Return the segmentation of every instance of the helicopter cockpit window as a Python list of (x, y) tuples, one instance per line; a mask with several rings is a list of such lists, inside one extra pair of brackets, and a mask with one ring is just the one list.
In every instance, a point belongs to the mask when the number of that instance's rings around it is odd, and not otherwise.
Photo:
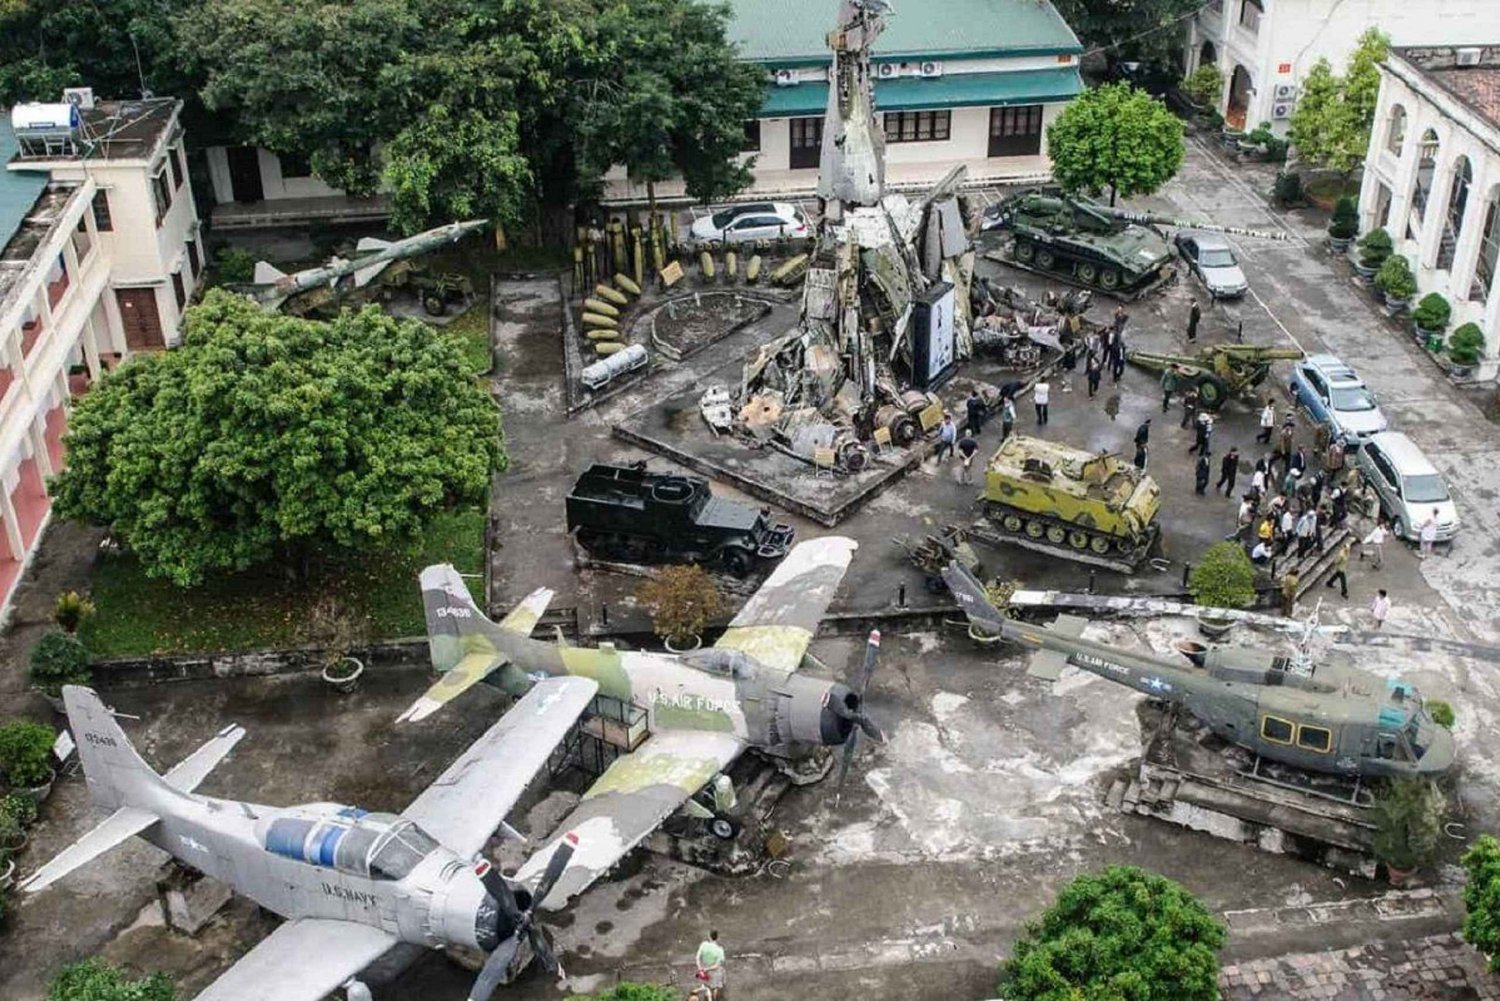
[(1326, 753), (1331, 750), (1331, 731), (1325, 728), (1309, 726), (1303, 726), (1298, 728), (1297, 747), (1321, 753)]
[(1266, 716), (1262, 718), (1261, 736), (1272, 743), (1289, 744), (1293, 742), (1294, 727), (1292, 723), (1286, 720), (1271, 716)]
[(376, 847), (370, 862), (371, 875), (377, 879), (400, 880), (410, 873), (417, 863), (439, 847), (437, 842), (415, 825), (407, 823), (392, 828)]

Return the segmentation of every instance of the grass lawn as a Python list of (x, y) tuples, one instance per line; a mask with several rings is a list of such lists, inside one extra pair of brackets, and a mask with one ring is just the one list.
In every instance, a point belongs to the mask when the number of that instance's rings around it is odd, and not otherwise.
[(1346, 195), (1357, 199), (1360, 193), (1360, 184), (1358, 180), (1341, 178), (1337, 176), (1320, 176), (1308, 181), (1304, 190), (1306, 198), (1316, 205), (1330, 209), (1341, 196)]
[(478, 376), (488, 372), (492, 365), (488, 321), (488, 299), (482, 298), (474, 306), (444, 326), (436, 329), (459, 339), (472, 371)]
[[(370, 553), (362, 558), (341, 558), (304, 585), (292, 586), (277, 566), (211, 579), (198, 588), (185, 589), (145, 575), (139, 563), (129, 554), (101, 557), (93, 576), (92, 595), (98, 613), (84, 624), (79, 634), (95, 656), (232, 651), (295, 645), (305, 642), (306, 613), (318, 598), (334, 592), (364, 621), (371, 639), (419, 636), (425, 632), (417, 574), (430, 563), (451, 562), (464, 574), (483, 572), (484, 508), (477, 506), (438, 516), (414, 551)], [(483, 579), (468, 580), (477, 601), (483, 601)]]

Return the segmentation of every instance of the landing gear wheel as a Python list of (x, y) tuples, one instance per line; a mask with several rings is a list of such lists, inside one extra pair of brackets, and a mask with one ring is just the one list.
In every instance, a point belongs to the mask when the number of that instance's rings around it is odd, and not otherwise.
[(1213, 410), (1221, 406), (1227, 394), (1226, 387), (1218, 378), (1210, 374), (1204, 374), (1199, 377), (1196, 383), (1200, 408)]
[(1054, 255), (1050, 250), (1042, 249), (1037, 251), (1035, 261), (1037, 267), (1044, 270), (1051, 270), (1055, 266), (1056, 260)]
[(1036, 248), (1034, 244), (1029, 241), (1023, 240), (1017, 240), (1014, 247), (1014, 256), (1017, 261), (1028, 264), (1032, 262), (1036, 255)]
[(1081, 281), (1087, 284), (1094, 284), (1098, 277), (1098, 268), (1093, 262), (1081, 262), (1077, 268), (1076, 276)]
[(1106, 268), (1100, 272), (1099, 279), (1099, 284), (1102, 289), (1113, 291), (1119, 287), (1121, 279), (1120, 272), (1114, 268)]
[(1032, 539), (1041, 539), (1046, 533), (1046, 526), (1041, 522), (1037, 520), (1030, 520), (1025, 523), (1024, 528), (1025, 534)]
[(725, 569), (733, 576), (737, 578), (744, 578), (749, 574), (752, 563), (749, 555), (741, 549), (732, 548), (724, 551), (723, 562)]
[(1094, 536), (1089, 541), (1089, 547), (1095, 554), (1102, 555), (1106, 555), (1109, 551), (1111, 547), (1111, 540), (1102, 536)]
[(1068, 533), (1067, 541), (1072, 548), (1082, 551), (1088, 547), (1089, 541), (1088, 535), (1084, 532), (1075, 530)]
[(1024, 523), (1020, 517), (1014, 514), (1005, 514), (1000, 520), (1002, 529), (1013, 534), (1022, 531)]
[(1060, 526), (1053, 525), (1047, 527), (1046, 534), (1048, 541), (1055, 545), (1060, 545), (1064, 543), (1067, 538), (1067, 532)]
[(724, 841), (733, 841), (740, 832), (742, 825), (734, 818), (724, 815), (718, 815), (707, 822), (707, 827), (713, 836)]

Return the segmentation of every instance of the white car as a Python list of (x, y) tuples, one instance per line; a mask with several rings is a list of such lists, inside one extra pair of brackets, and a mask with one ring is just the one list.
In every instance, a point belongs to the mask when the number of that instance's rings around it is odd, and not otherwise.
[(747, 242), (784, 237), (805, 237), (808, 233), (806, 219), (798, 207), (785, 203), (755, 203), (726, 207), (694, 221), (690, 229), (693, 240), (726, 243)]
[(1381, 511), (1390, 519), (1393, 534), (1404, 540), (1418, 541), (1420, 527), (1430, 517), (1436, 517), (1436, 541), (1450, 541), (1456, 534), (1460, 525), (1456, 507), (1440, 474), (1410, 438), (1398, 432), (1381, 432), (1363, 441), (1356, 457), (1356, 465), (1378, 495)]

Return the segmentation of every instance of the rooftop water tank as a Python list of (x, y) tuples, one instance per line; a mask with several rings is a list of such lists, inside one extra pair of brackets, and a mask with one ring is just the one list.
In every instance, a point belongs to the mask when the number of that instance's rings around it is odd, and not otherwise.
[(77, 105), (70, 103), (33, 103), (16, 104), (11, 113), (12, 128), (18, 136), (40, 132), (75, 132), (80, 125), (80, 113)]

